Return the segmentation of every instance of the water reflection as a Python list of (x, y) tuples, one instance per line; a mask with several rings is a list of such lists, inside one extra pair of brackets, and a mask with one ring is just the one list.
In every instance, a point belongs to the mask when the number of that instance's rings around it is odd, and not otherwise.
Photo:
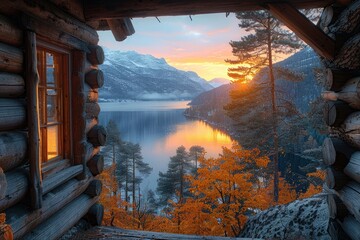
[(183, 145), (188, 149), (194, 145), (199, 145), (205, 148), (208, 156), (217, 156), (221, 151), (223, 145), (229, 147), (233, 144), (229, 136), (201, 121), (187, 119), (183, 116), (183, 112), (186, 107), (186, 102), (150, 102), (138, 103), (109, 103), (101, 104), (102, 112), (100, 116), (100, 121), (104, 126), (111, 119), (117, 123), (121, 134), (121, 138), (125, 141), (129, 141), (140, 144), (142, 148), (142, 153), (145, 161), (148, 162), (153, 169), (152, 173), (145, 182), (147, 186), (154, 189), (156, 186), (156, 182), (159, 171), (166, 171), (169, 157), (174, 155), (177, 147)]

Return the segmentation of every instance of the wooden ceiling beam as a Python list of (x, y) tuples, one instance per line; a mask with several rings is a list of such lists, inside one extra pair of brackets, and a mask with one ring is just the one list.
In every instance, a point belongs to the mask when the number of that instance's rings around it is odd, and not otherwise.
[(277, 0), (224, 0), (220, 1), (216, 0), (173, 0), (169, 1), (159, 0), (146, 1), (140, 0), (88, 0), (84, 2), (84, 13), (86, 21), (106, 19), (117, 19), (127, 17), (147, 17), (164, 16), (189, 15), (228, 12), (233, 12), (251, 10), (258, 10), (262, 9), (269, 4), (283, 2), (290, 3), (297, 8), (313, 8), (324, 7), (334, 2), (334, 0), (285, 0), (281, 1)]
[(274, 3), (268, 5), (268, 8), (273, 15), (281, 21), (311, 47), (320, 55), (326, 59), (333, 60), (335, 55), (336, 48), (335, 41), (327, 35), (318, 27), (313, 23), (297, 9), (289, 3)]

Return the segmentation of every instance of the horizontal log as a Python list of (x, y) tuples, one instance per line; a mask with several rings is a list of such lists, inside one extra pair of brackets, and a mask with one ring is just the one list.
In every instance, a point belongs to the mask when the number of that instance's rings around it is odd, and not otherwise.
[(49, 218), (44, 222), (43, 222), (30, 232), (22, 238), (25, 240), (34, 240), (38, 239), (40, 240), (47, 239), (50, 235), (53, 239), (57, 239), (73, 226), (88, 212), (92, 205), (98, 201), (98, 197), (92, 198), (86, 194), (82, 194), (74, 200), (68, 204)]
[(333, 24), (338, 18), (340, 14), (340, 12), (345, 8), (343, 7), (339, 7), (332, 5), (325, 7), (321, 15), (318, 24), (316, 25), (326, 33), (330, 32), (329, 31), (329, 26)]
[(326, 170), (326, 177), (325, 182), (327, 186), (331, 189), (338, 190), (342, 189), (347, 183), (351, 181), (351, 178), (344, 174), (343, 171), (335, 170), (334, 168), (330, 167)]
[(12, 21), (8, 18), (2, 15), (0, 15), (0, 42), (6, 43), (6, 44), (18, 46), (22, 45), (23, 41), (23, 33), (21, 29)]
[(342, 88), (346, 83), (348, 81), (353, 78), (360, 76), (360, 72), (358, 71), (352, 71), (344, 69), (335, 69), (327, 68), (327, 73), (326, 77), (325, 86), (324, 86), (327, 91), (334, 91), (336, 92), (341, 90)]
[(15, 132), (0, 132), (0, 166), (5, 172), (10, 170), (24, 163), (27, 151), (27, 134), (23, 132), (13, 131)]
[(36, 226), (45, 221), (55, 213), (62, 209), (64, 206), (72, 201), (81, 194), (83, 193), (88, 186), (92, 178), (86, 178), (86, 179), (79, 181), (75, 179), (72, 179), (55, 189), (48, 193), (43, 196), (43, 205), (41, 209), (33, 211), (30, 210), (26, 204), (21, 203), (14, 206), (6, 210), (8, 218), (7, 223), (11, 225), (14, 233), (14, 237), (18, 239), (22, 238), (24, 234), (30, 231), (36, 227)]
[(85, 106), (85, 114), (86, 119), (88, 119), (97, 118), (99, 115), (100, 111), (100, 107), (98, 103), (86, 103)]
[(329, 165), (333, 165), (336, 163), (337, 167), (336, 168), (340, 170), (344, 168), (348, 163), (352, 155), (352, 154), (357, 150), (352, 147), (345, 143), (345, 142), (338, 138), (326, 138), (323, 143), (322, 154), (323, 152), (323, 160), (326, 165), (331, 166)]
[(344, 188), (339, 191), (339, 196), (340, 198), (351, 214), (353, 214), (357, 220), (358, 221), (360, 221), (360, 203), (359, 198), (360, 200), (360, 184), (356, 182), (352, 182), (348, 183)]
[(89, 46), (90, 52), (87, 53), (87, 58), (89, 62), (93, 65), (99, 65), (103, 64), (103, 63), (105, 59), (104, 51), (103, 51), (102, 47), (101, 47), (97, 45), (92, 45), (94, 46)]
[(92, 70), (87, 73), (86, 72), (85, 79), (86, 83), (92, 88), (94, 89), (101, 88), (104, 84), (104, 75), (102, 71), (97, 69), (92, 69)]
[(24, 128), (26, 125), (26, 110), (24, 101), (16, 99), (6, 99), (2, 98), (1, 100), (0, 98), (0, 131), (4, 131), (18, 129)]
[(6, 177), (4, 173), (2, 168), (0, 166), (0, 199), (4, 198), (6, 194), (7, 188), (7, 182)]
[(22, 14), (22, 25), (27, 29), (32, 31), (41, 36), (48, 41), (54, 41), (73, 48), (86, 51), (89, 51), (87, 43), (69, 34), (58, 28), (55, 28), (52, 22), (38, 18), (29, 14)]
[(345, 168), (344, 169), (344, 173), (351, 178), (359, 183), (360, 183), (360, 152), (355, 152), (351, 157), (349, 162)]
[(102, 173), (104, 168), (104, 159), (103, 155), (97, 154), (88, 161), (87, 164), (88, 167), (93, 176), (96, 176)]
[(21, 50), (12, 46), (1, 43), (0, 44), (0, 71), (2, 71), (14, 73), (21, 73), (23, 70), (23, 54)]
[(87, 214), (84, 217), (84, 219), (88, 221), (91, 225), (96, 226), (100, 226), (102, 222), (104, 213), (104, 209), (103, 205), (99, 204), (100, 203), (95, 203), (89, 210)]
[(130, 19), (131, 18), (121, 18), (119, 19), (109, 19), (108, 18), (107, 23), (114, 36), (116, 41), (122, 41), (124, 40), (129, 36), (135, 33), (135, 31)]
[(96, 31), (89, 26), (77, 19), (67, 12), (64, 11), (50, 1), (34, 1), (30, 3), (26, 1), (0, 1), (0, 13), (12, 14), (14, 16), (19, 16), (19, 13), (23, 13), (33, 15), (43, 20), (51, 23), (53, 27), (60, 30), (85, 42), (91, 44), (97, 44), (99, 39)]
[(333, 127), (339, 127), (350, 114), (356, 111), (356, 110), (351, 108), (348, 104), (342, 101), (338, 101), (332, 102), (334, 101), (327, 101), (324, 107), (324, 118), (327, 125)]
[(51, 162), (53, 161), (47, 162), (42, 164), (42, 179), (44, 179), (51, 175), (61, 171), (71, 166), (71, 161), (68, 159), (62, 159), (62, 160)]
[(356, 240), (360, 239), (360, 224), (353, 216), (349, 215), (348, 216), (344, 218), (344, 219), (340, 224), (345, 233), (351, 238), (351, 239)]
[(100, 180), (96, 179), (91, 181), (88, 187), (84, 192), (86, 194), (90, 196), (91, 197), (93, 197), (100, 196), (100, 195), (102, 191), (102, 182)]
[(92, 118), (90, 119), (86, 119), (86, 124), (85, 133), (87, 134), (92, 128), (98, 124), (98, 119), (96, 118)]
[(5, 174), (8, 186), (4, 197), (0, 199), (0, 212), (1, 212), (10, 207), (16, 204), (22, 200), (25, 196), (28, 191), (29, 183), (28, 176), (28, 172), (24, 169), (20, 168), (12, 171), (8, 172)]
[(8, 73), (0, 73), (0, 98), (11, 98), (23, 96), (25, 93), (25, 84), (24, 80), (21, 75), (14, 74)]
[(106, 140), (107, 136), (106, 128), (100, 125), (95, 125), (87, 134), (87, 140), (91, 143), (96, 147), (99, 146), (103, 146), (106, 144)]
[(94, 103), (98, 102), (99, 94), (97, 89), (90, 89), (87, 93), (87, 103)]
[(356, 109), (360, 109), (360, 98), (358, 92), (360, 92), (360, 77), (356, 77), (358, 78), (353, 78), (348, 81), (347, 82), (342, 88), (339, 92), (333, 92), (329, 91), (325, 92), (322, 93), (322, 97), (326, 100), (334, 101), (339, 100), (343, 101), (349, 104), (350, 107)]
[[(93, 20), (97, 20), (113, 18), (134, 17), (166, 16), (185, 15), (204, 14), (209, 13), (232, 12), (254, 10), (263, 10), (263, 6), (269, 3), (269, 1), (263, 0), (253, 1), (255, 0), (227, 0), (223, 1), (213, 0), (200, 0), (196, 1), (188, 0), (180, 0), (166, 1), (166, 2), (159, 0), (149, 2), (147, 1), (138, 2), (130, 0), (117, 1), (107, 0), (87, 0), (84, 5), (84, 13), (86, 21)], [(314, 1), (302, 0), (288, 0), (287, 2), (298, 8), (311, 8), (324, 7), (329, 5), (334, 1), (328, 1), (326, 0), (322, 1), (318, 0)]]
[(61, 171), (47, 177), (48, 178), (43, 179), (43, 194), (45, 194), (64, 183), (78, 175), (83, 172), (83, 166), (81, 165), (74, 165), (76, 166), (69, 167)]

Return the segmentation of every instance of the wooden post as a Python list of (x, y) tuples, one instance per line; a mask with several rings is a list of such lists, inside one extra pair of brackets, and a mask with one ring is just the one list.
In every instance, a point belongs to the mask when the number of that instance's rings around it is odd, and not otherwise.
[(86, 100), (84, 84), (85, 76), (85, 71), (86, 53), (83, 51), (73, 51), (73, 56), (72, 79), (72, 117), (74, 125), (73, 128), (73, 138), (74, 160), (75, 165), (79, 164), (83, 164), (83, 173), (79, 178), (85, 178), (85, 170), (86, 166), (85, 155), (86, 152), (84, 143), (86, 140), (85, 128), (86, 130), (85, 109)]
[(42, 189), (41, 170), (40, 166), (41, 165), (39, 148), (40, 138), (39, 106), (38, 101), (38, 92), (39, 76), (37, 70), (36, 36), (34, 32), (27, 31), (25, 35), (25, 54), (26, 66), (25, 70), (26, 84), (27, 100), (27, 104), (29, 139), (29, 150), (30, 172), (30, 202), (32, 208), (37, 209), (41, 208), (42, 202)]

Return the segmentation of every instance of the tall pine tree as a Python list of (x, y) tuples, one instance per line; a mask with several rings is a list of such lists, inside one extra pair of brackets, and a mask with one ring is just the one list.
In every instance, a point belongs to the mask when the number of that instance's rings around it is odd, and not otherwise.
[[(273, 63), (276, 54), (284, 55), (302, 47), (300, 40), (291, 32), (285, 28), (282, 23), (275, 18), (267, 11), (240, 12), (235, 15), (240, 20), (239, 27), (245, 29), (249, 34), (241, 38), (240, 41), (231, 41), (230, 44), (233, 50), (234, 60), (227, 60), (225, 61), (236, 66), (228, 69), (228, 74), (238, 85), (231, 94), (231, 103), (226, 107), (228, 114), (235, 122), (239, 128), (245, 128), (249, 131), (259, 132), (256, 138), (260, 146), (260, 138), (265, 142), (272, 142), (272, 149), (271, 153), (273, 162), (274, 196), (274, 202), (278, 202), (279, 190), (278, 158), (279, 150), (279, 115), (289, 115), (295, 110), (293, 106), (286, 101), (281, 101), (281, 97), (277, 93), (275, 81), (275, 72), (285, 75), (294, 76), (294, 79), (298, 80), (295, 74), (286, 69), (275, 69)], [(264, 67), (268, 73), (268, 81), (261, 80), (250, 84), (245, 85)], [(284, 105), (285, 111), (280, 110), (280, 105)]]

